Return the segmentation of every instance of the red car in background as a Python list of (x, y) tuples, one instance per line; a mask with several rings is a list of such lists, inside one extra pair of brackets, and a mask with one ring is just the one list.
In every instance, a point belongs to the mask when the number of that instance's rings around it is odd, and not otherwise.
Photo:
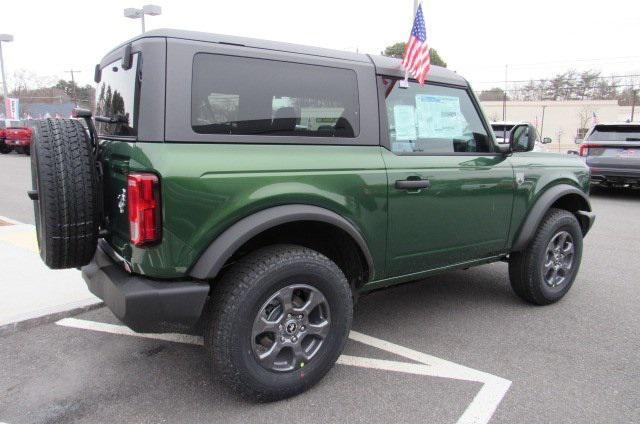
[(30, 153), (30, 147), (32, 136), (32, 129), (25, 127), (9, 127), (1, 130), (0, 137), (1, 139), (4, 132), (4, 142), (0, 147), (0, 153), (4, 154), (9, 153), (11, 149), (15, 149), (17, 153), (23, 153), (29, 155)]
[(5, 144), (5, 136), (6, 136), (4, 128), (0, 128), (0, 154), (6, 154), (10, 152), (11, 148)]

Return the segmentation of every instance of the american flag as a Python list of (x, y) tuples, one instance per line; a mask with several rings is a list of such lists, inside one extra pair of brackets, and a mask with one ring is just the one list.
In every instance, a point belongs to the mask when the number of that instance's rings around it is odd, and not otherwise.
[(416, 13), (410, 37), (406, 47), (402, 63), (406, 73), (412, 76), (422, 85), (426, 81), (426, 76), (430, 69), (430, 57), (429, 46), (427, 42), (426, 32), (422, 8), (422, 4), (419, 4)]

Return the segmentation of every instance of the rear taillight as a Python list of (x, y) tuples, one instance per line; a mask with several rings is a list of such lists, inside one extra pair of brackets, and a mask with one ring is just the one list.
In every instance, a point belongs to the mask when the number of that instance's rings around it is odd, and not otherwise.
[(127, 201), (130, 232), (130, 240), (134, 245), (139, 246), (151, 244), (161, 240), (161, 209), (159, 179), (155, 174), (147, 173), (132, 173), (128, 175)]
[(600, 145), (592, 144), (581, 144), (579, 150), (579, 155), (582, 156), (587, 156), (589, 148), (597, 148), (601, 147)]

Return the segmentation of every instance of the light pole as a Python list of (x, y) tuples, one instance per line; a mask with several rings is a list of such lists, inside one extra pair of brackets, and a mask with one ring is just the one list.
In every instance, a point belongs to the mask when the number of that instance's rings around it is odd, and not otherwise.
[(2, 52), (2, 42), (13, 42), (13, 36), (9, 34), (0, 34), (0, 65), (2, 77), (3, 91), (4, 98), (5, 104), (5, 118), (7, 115), (8, 111), (6, 107), (8, 96), (8, 88), (7, 88), (3, 57)]
[(142, 33), (146, 32), (145, 31), (145, 15), (156, 16), (161, 14), (161, 7), (156, 5), (143, 5), (142, 9), (130, 8), (124, 8), (124, 16), (128, 18), (135, 19), (141, 19)]
[(76, 92), (76, 86), (74, 76), (75, 72), (76, 73), (82, 72), (80, 70), (76, 70), (70, 69), (72, 70), (65, 71), (71, 74), (72, 87), (73, 99), (75, 106), (76, 107), (78, 107), (78, 104)]

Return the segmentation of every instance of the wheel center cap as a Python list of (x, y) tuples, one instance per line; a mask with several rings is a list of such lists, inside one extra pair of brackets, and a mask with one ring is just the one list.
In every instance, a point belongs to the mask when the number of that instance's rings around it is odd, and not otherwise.
[(285, 326), (286, 331), (288, 334), (292, 334), (296, 333), (297, 329), (298, 329), (298, 325), (295, 321), (291, 320), (286, 323), (286, 328)]

